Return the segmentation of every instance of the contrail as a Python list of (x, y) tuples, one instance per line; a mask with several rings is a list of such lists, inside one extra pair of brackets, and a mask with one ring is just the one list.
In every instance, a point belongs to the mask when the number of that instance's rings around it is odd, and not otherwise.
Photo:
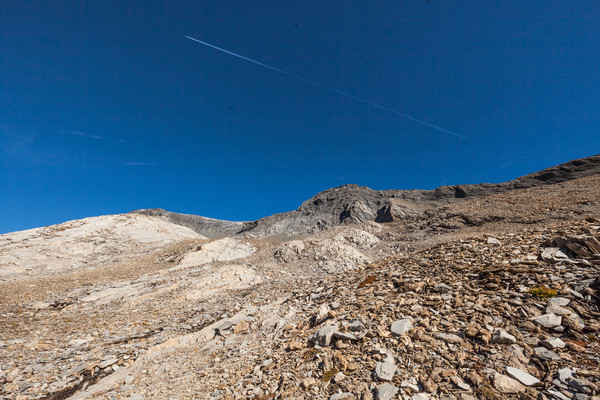
[(263, 67), (304, 82), (327, 90), (354, 100), (362, 102), (397, 115), (401, 117), (414, 122), (463, 139), (467, 138), (462, 135), (444, 128), (427, 122), (376, 103), (350, 94), (311, 80), (285, 71), (249, 58), (243, 56), (227, 50), (208, 43), (189, 36), (184, 36), (191, 40), (202, 44), (225, 53), (250, 62), (259, 65)]

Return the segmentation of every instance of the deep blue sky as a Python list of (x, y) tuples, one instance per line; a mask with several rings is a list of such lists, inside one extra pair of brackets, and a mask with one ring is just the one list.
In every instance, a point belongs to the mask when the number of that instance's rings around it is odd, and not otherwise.
[[(600, 154), (600, 1), (298, 1), (170, 1), (160, 5), (158, 1), (0, 1), (0, 233), (52, 224), (83, 217), (157, 207), (223, 219), (248, 220), (293, 209), (319, 191), (351, 182), (377, 189), (435, 188), (440, 185), (503, 181), (576, 158)], [(412, 122), (394, 114), (311, 85), (183, 38), (187, 35), (459, 133), (465, 140)]]

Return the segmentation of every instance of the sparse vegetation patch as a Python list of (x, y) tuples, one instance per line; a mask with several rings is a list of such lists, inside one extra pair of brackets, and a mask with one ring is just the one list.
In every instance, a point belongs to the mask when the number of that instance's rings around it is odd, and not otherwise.
[(556, 296), (558, 292), (554, 289), (552, 289), (542, 285), (537, 287), (532, 288), (528, 291), (532, 296), (540, 298), (550, 298)]

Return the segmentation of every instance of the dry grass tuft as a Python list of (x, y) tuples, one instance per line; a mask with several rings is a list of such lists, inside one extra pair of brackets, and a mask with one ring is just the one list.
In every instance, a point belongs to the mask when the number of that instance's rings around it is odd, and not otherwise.
[(528, 291), (532, 296), (540, 298), (548, 298), (556, 296), (558, 292), (554, 289), (551, 289), (545, 286), (537, 286), (539, 287), (532, 288)]

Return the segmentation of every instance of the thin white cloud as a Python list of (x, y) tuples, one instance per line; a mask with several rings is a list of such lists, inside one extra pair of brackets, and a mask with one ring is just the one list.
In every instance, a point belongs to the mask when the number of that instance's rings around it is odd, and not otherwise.
[(153, 166), (157, 164), (154, 162), (136, 162), (130, 161), (126, 163), (125, 164), (125, 165), (130, 166)]
[(105, 140), (107, 139), (103, 137), (98, 135), (92, 134), (88, 134), (84, 132), (80, 131), (67, 131), (66, 133), (70, 135), (73, 135), (87, 138), (97, 140)]

